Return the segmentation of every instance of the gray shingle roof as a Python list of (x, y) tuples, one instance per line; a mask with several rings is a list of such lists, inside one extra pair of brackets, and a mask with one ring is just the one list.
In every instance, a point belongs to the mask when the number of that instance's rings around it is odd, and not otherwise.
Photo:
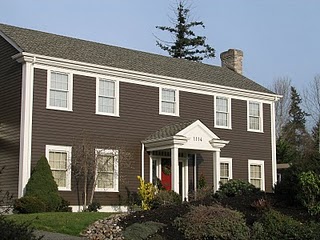
[(146, 141), (150, 140), (154, 140), (166, 138), (175, 136), (178, 133), (196, 121), (198, 120), (186, 120), (188, 121), (180, 122), (176, 123), (165, 126), (159, 129), (159, 130), (152, 134), (148, 136), (145, 140)]
[(227, 68), (189, 61), (182, 59), (177, 59), (160, 55), (122, 48), (94, 42), (38, 31), (1, 24), (0, 25), (0, 30), (25, 52), (53, 57), (118, 68), (123, 69), (160, 75), (177, 78), (226, 86), (241, 89), (273, 94), (271, 91), (251, 80)]

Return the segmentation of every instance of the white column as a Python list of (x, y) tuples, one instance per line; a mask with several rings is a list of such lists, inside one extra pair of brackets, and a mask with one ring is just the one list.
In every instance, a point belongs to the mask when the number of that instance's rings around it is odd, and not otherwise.
[(188, 200), (189, 184), (188, 166), (189, 161), (188, 158), (188, 154), (187, 157), (185, 160), (183, 168), (184, 174), (183, 184), (184, 186), (184, 197), (183, 201), (185, 198), (187, 202)]
[(198, 190), (197, 189), (197, 154), (194, 154), (194, 191)]
[(150, 178), (149, 182), (152, 183), (154, 175), (153, 177), (153, 158), (152, 153), (150, 153), (149, 158), (150, 162), (149, 160), (149, 167), (150, 165), (149, 170), (149, 175), (150, 173), (149, 177), (150, 175), (149, 180)]
[(179, 193), (179, 169), (178, 152), (178, 148), (174, 146), (175, 147), (171, 148), (171, 181), (172, 187), (171, 189), (177, 193)]
[(25, 188), (31, 174), (31, 157), (32, 123), (33, 96), (33, 66), (31, 62), (25, 62), (22, 66), (22, 79), (21, 102), (21, 115), (20, 138), (20, 142), (19, 165), (19, 175), (18, 194), (18, 198), (22, 197), (25, 192)]
[(214, 188), (214, 192), (215, 192), (219, 189), (220, 173), (220, 149), (213, 152), (213, 178)]

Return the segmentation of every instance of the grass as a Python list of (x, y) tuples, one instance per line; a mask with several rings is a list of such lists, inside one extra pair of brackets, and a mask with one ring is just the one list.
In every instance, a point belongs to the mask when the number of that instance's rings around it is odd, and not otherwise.
[(105, 218), (111, 215), (110, 213), (96, 212), (81, 212), (77, 213), (63, 212), (52, 212), (48, 213), (23, 214), (8, 215), (7, 218), (12, 220), (18, 223), (26, 222), (31, 223), (31, 226), (38, 230), (42, 230), (52, 232), (56, 232), (76, 236), (80, 236), (80, 233), (85, 230), (88, 226), (97, 220)]

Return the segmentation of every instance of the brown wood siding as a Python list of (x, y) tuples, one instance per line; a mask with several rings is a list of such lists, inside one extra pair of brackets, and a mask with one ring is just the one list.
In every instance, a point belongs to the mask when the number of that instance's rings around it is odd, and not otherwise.
[(15, 197), (17, 197), (18, 190), (19, 170), (19, 160), (20, 128), (21, 100), (22, 67), (22, 66), (10, 57), (18, 53), (19, 52), (1, 37), (0, 38), (0, 168), (5, 167), (2, 174), (0, 174), (0, 190), (9, 191)]
[[(141, 141), (163, 126), (188, 119), (199, 119), (223, 140), (230, 140), (230, 144), (221, 152), (221, 156), (233, 158), (234, 168), (233, 166), (234, 177), (247, 179), (247, 171), (248, 159), (271, 161), (271, 151), (266, 147), (270, 140), (270, 132), (268, 120), (270, 109), (264, 107), (265, 133), (249, 133), (246, 129), (246, 101), (232, 100), (232, 116), (233, 130), (213, 129), (213, 97), (205, 95), (184, 92), (180, 91), (180, 117), (159, 115), (159, 88), (120, 82), (120, 117), (101, 116), (95, 114), (96, 88), (96, 78), (74, 75), (73, 84), (73, 112), (46, 109), (46, 90), (47, 74), (45, 70), (35, 69), (34, 98), (32, 162), (33, 167), (40, 156), (45, 154), (45, 145), (62, 145), (71, 146), (74, 138), (78, 138), (83, 129), (96, 141), (97, 147), (103, 148), (119, 146), (131, 155), (129, 160), (123, 163), (120, 156), (120, 173), (121, 179), (119, 193), (96, 193), (96, 199), (102, 204), (116, 204), (124, 201), (127, 195), (127, 190), (136, 192), (138, 185), (137, 175), (141, 175)], [(212, 152), (199, 155), (200, 162), (199, 173), (203, 172), (209, 184), (212, 185), (213, 166), (212, 161)], [(72, 185), (72, 192), (61, 192), (64, 197), (73, 204), (77, 204), (74, 184), (73, 180)], [(145, 178), (149, 180), (149, 157), (145, 152)], [(252, 144), (257, 148), (252, 152)], [(267, 171), (269, 165), (265, 162)]]

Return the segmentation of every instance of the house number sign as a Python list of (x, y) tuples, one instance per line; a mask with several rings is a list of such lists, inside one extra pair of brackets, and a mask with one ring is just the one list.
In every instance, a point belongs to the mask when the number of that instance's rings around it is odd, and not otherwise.
[(193, 140), (193, 141), (198, 142), (202, 142), (202, 137), (195, 137), (194, 135)]

